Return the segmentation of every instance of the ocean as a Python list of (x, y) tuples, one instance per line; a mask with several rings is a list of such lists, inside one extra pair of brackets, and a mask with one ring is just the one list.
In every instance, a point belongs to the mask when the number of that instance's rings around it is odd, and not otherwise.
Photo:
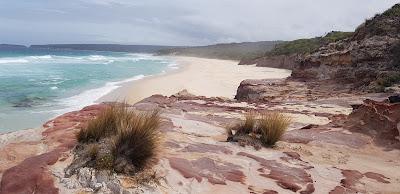
[(173, 61), (160, 57), (144, 54), (140, 54), (116, 52), (85, 51), (67, 50), (24, 49), (22, 50), (0, 50), (0, 133), (22, 129), (38, 127), (46, 121), (58, 115), (75, 110), (78, 110), (88, 105), (95, 103), (95, 101), (117, 88), (122, 84), (127, 82), (141, 79), (145, 77), (164, 73), (170, 69), (177, 68)]

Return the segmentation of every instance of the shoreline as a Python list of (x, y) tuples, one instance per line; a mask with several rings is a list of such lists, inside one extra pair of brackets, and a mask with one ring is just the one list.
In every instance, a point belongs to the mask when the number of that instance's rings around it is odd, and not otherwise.
[[(141, 70), (137, 71), (134, 69), (126, 73), (135, 74), (132, 76), (121, 76), (115, 75), (114, 77), (107, 80), (99, 80), (99, 82), (91, 84), (86, 87), (78, 88), (81, 86), (77, 86), (77, 92), (70, 96), (59, 95), (51, 101), (47, 102), (50, 106), (46, 107), (38, 108), (34, 106), (19, 110), (10, 108), (9, 110), (4, 109), (3, 114), (0, 115), (4, 122), (0, 124), (0, 135), (12, 132), (35, 128), (39, 128), (47, 121), (53, 119), (66, 113), (79, 110), (89, 105), (97, 104), (99, 99), (117, 89), (126, 83), (131, 83), (138, 80), (151, 76), (168, 73), (176, 69), (174, 62), (164, 57), (153, 56), (152, 54), (136, 53), (131, 53), (123, 52), (124, 56), (110, 56), (110, 59), (106, 58), (109, 56), (91, 54), (83, 57), (90, 58), (105, 58), (103, 60), (118, 60), (113, 58), (122, 57), (121, 61), (126, 61), (128, 57), (131, 60), (130, 65), (134, 66), (138, 64), (137, 61), (144, 60), (143, 64), (148, 64), (150, 72)], [(50, 54), (49, 55), (27, 56), (22, 56), (25, 58), (35, 58), (54, 60), (62, 58), (62, 60), (70, 60), (62, 56)], [(151, 70), (153, 64), (157, 66), (158, 62), (166, 64), (161, 69)], [(22, 116), (24, 122), (18, 122)], [(9, 113), (8, 115), (3, 117), (4, 113)], [(46, 63), (49, 61), (45, 61), (42, 63)], [(95, 74), (101, 76), (101, 74)]]
[(193, 57), (179, 56), (165, 56), (178, 65), (179, 69), (173, 70), (160, 75), (149, 76), (142, 79), (129, 82), (123, 84), (118, 88), (107, 94), (96, 101), (97, 103), (115, 101), (125, 101), (131, 104), (136, 103), (143, 99), (151, 96), (157, 94), (168, 96), (175, 94), (185, 89), (191, 94), (209, 97), (221, 97), (233, 99), (235, 95), (240, 82), (246, 79), (283, 79), (291, 75), (291, 70), (262, 67), (257, 67), (254, 65), (238, 65), (237, 61)]
[[(23, 128), (15, 130), (0, 131), (0, 136), (7, 135), (11, 135), (15, 132), (24, 131), (34, 129), (40, 129), (45, 122), (74, 111), (78, 111), (84, 107), (104, 102), (121, 101), (125, 101), (130, 104), (135, 104), (141, 100), (156, 94), (167, 96), (175, 94), (185, 89), (192, 94), (209, 97), (216, 97), (233, 98), (241, 81), (248, 79), (268, 79), (285, 78), (291, 75), (289, 70), (261, 67), (255, 67), (255, 65), (238, 65), (238, 61), (179, 56), (163, 56), (178, 68), (168, 68), (162, 73), (147, 76), (138, 79), (137, 76), (124, 80), (119, 81), (120, 83), (114, 85), (115, 89), (90, 101), (94, 102), (89, 104), (85, 103), (80, 107), (71, 107), (65, 108), (66, 111), (59, 112), (36, 127)], [(97, 88), (91, 90), (97, 90)], [(88, 91), (82, 92), (87, 93)]]

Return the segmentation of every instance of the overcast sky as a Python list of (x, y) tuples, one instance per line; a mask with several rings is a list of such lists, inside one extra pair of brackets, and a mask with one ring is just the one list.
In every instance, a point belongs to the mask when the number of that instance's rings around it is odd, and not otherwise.
[(235, 42), (269, 40), (286, 40), (323, 35), (327, 32), (334, 30), (351, 31), (368, 18), (389, 8), (400, 0), (0, 0), (0, 43), (26, 44), (69, 43), (110, 43), (133, 44), (186, 45), (202, 45), (225, 42)]

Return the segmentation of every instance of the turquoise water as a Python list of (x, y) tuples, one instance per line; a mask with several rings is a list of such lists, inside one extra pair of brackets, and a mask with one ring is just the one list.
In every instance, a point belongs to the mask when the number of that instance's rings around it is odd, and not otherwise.
[(173, 63), (165, 59), (149, 55), (111, 52), (51, 50), (31, 50), (30, 49), (15, 51), (0, 51), (0, 133), (3, 132), (40, 126), (45, 121), (55, 116), (69, 111), (76, 110), (88, 105), (93, 104), (96, 100), (120, 86), (124, 82), (142, 79), (143, 77), (162, 73), (173, 67)]

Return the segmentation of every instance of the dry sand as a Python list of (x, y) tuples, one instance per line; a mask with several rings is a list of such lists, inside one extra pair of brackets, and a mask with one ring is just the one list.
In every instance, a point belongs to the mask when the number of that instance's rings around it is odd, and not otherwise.
[(249, 79), (277, 79), (289, 77), (292, 71), (272, 68), (249, 66), (239, 66), (237, 61), (209, 59), (190, 57), (169, 57), (180, 66), (180, 69), (167, 73), (167, 74), (148, 77), (144, 79), (127, 83), (100, 99), (99, 101), (106, 101), (125, 100), (130, 103), (135, 103), (145, 98), (155, 94), (160, 94), (168, 96), (176, 93), (184, 89), (188, 90), (192, 94), (210, 97), (221, 97), (234, 98), (237, 88), (242, 80)]

